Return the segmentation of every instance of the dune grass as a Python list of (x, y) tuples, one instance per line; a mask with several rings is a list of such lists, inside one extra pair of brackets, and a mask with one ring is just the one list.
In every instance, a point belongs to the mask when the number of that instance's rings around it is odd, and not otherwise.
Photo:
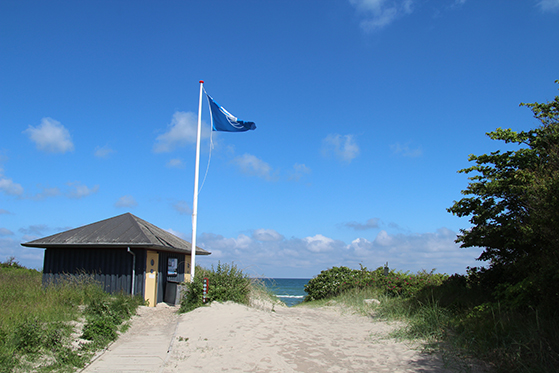
[(253, 307), (271, 311), (274, 312), (276, 308), (281, 307), (286, 307), (286, 304), (279, 299), (270, 288), (267, 287), (265, 283), (261, 279), (257, 278), (251, 278), (249, 298), (249, 305)]
[[(42, 285), (42, 272), (25, 268), (11, 260), (0, 264), (0, 303), (3, 307), (0, 317), (0, 372), (53, 371), (72, 371), (77, 367), (82, 367), (96, 350), (105, 346), (116, 338), (121, 323), (132, 315), (137, 307), (143, 300), (124, 295), (112, 295), (105, 293), (99, 285), (89, 276), (69, 277), (64, 281), (46, 286)], [(80, 337), (84, 340), (79, 346), (71, 345), (75, 325), (79, 320), (84, 324)]]

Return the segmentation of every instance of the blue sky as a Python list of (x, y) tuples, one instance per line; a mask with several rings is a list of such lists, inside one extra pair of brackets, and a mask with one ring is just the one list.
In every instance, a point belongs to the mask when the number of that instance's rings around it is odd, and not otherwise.
[[(499, 127), (527, 130), (537, 125), (529, 110), (518, 106), (520, 102), (546, 102), (556, 97), (559, 72), (559, 0), (487, 1), (463, 0), (213, 1), (2, 1), (0, 9), (0, 261), (12, 256), (28, 267), (42, 268), (43, 250), (20, 247), (20, 243), (129, 212), (190, 241), (199, 79), (213, 98), (240, 119), (256, 122), (257, 130), (244, 133), (214, 133), (210, 166), (199, 198), (198, 245), (214, 253), (197, 261), (207, 267), (219, 261), (236, 264), (253, 276), (309, 278), (332, 266), (377, 268), (388, 261), (390, 267), (406, 271), (436, 268), (438, 272), (462, 273), (476, 262), (481, 249), (460, 249), (454, 241), (458, 232), (469, 224), (445, 211), (467, 186), (467, 177), (456, 171), (468, 166), (467, 155), (488, 153), (504, 146), (487, 138), (485, 133)], [(209, 111), (204, 101), (201, 180), (209, 160)]]

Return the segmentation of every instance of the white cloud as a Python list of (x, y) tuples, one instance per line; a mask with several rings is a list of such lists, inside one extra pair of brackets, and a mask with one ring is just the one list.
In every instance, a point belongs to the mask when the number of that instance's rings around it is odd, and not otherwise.
[(236, 248), (236, 238), (227, 238), (221, 235), (217, 235), (212, 233), (202, 233), (202, 239), (199, 243), (203, 248), (208, 249), (213, 253), (215, 249), (220, 250), (232, 250)]
[(231, 252), (242, 248), (246, 253), (248, 257), (258, 257), (263, 258), (269, 255), (276, 257), (283, 257), (286, 253), (290, 256), (294, 255), (298, 257), (307, 255), (311, 253), (328, 253), (338, 250), (344, 250), (345, 244), (341, 241), (337, 240), (318, 234), (314, 236), (301, 239), (296, 238), (286, 239), (283, 235), (272, 229), (256, 229), (253, 233), (252, 238), (240, 233), (237, 238), (227, 238), (222, 236), (209, 233), (202, 234), (202, 241), (207, 250), (212, 251), (218, 249), (224, 252), (228, 251)]
[(410, 148), (409, 143), (404, 144), (396, 143), (391, 145), (390, 146), (391, 151), (392, 149), (393, 154), (400, 155), (405, 157), (409, 157), (413, 158), (421, 156), (423, 153), (421, 148), (418, 148), (414, 149)]
[[(171, 122), (168, 126), (168, 130), (163, 134), (157, 136), (153, 150), (155, 153), (170, 152), (179, 147), (195, 143), (197, 135), (197, 115), (191, 112), (182, 112), (178, 111), (173, 114)], [(204, 129), (208, 126), (204, 122), (203, 124), (202, 138), (208, 137), (207, 131)]]
[(125, 195), (125, 196), (120, 197), (117, 201), (114, 206), (118, 208), (130, 208), (138, 206), (136, 201), (133, 197), (129, 195)]
[(554, 12), (559, 11), (559, 0), (540, 0), (537, 4), (541, 11), (546, 12)]
[(245, 249), (249, 248), (253, 241), (251, 238), (241, 233), (235, 241), (235, 245), (237, 249)]
[(413, 0), (349, 0), (350, 4), (355, 7), (364, 19), (360, 23), (361, 28), (366, 32), (370, 32), (376, 30), (384, 28), (402, 16), (412, 13)]
[(379, 223), (380, 219), (378, 218), (371, 218), (366, 221), (365, 224), (362, 224), (357, 222), (353, 222), (345, 223), (344, 225), (355, 230), (361, 231), (364, 230), (374, 229), (379, 227)]
[(95, 157), (103, 159), (108, 159), (112, 153), (116, 152), (115, 151), (107, 146), (106, 144), (105, 146), (101, 147), (97, 146), (94, 153)]
[(99, 185), (89, 187), (78, 182), (67, 182), (68, 190), (63, 191), (58, 187), (47, 187), (39, 185), (40, 192), (30, 195), (32, 194), (23, 195), (23, 188), (18, 184), (14, 183), (9, 179), (3, 178), (0, 173), (0, 190), (4, 191), (7, 194), (11, 194), (19, 196), (24, 199), (39, 201), (41, 201), (47, 198), (56, 197), (62, 195), (69, 198), (78, 199), (88, 196), (95, 193), (99, 190)]
[(23, 195), (24, 191), (23, 187), (20, 184), (13, 182), (13, 180), (9, 178), (6, 178), (2, 173), (0, 168), (0, 191), (8, 195), (20, 196)]
[(49, 197), (53, 197), (57, 196), (61, 194), (60, 189), (56, 187), (39, 187), (43, 190), (42, 191), (28, 198), (35, 200), (42, 200)]
[(0, 236), (14, 235), (14, 233), (10, 230), (6, 228), (0, 228)]
[(284, 239), (284, 237), (273, 229), (258, 229), (253, 232), (253, 238), (259, 241), (263, 241), (267, 242), (272, 241), (280, 241)]
[[(24, 195), (24, 188), (19, 184), (12, 181), (13, 180), (4, 176), (2, 167), (0, 165), (0, 191), (8, 195), (14, 195), (24, 199), (39, 201), (52, 197), (55, 197), (63, 194), (59, 187), (47, 187), (39, 185), (37, 186), (41, 191), (35, 194), (28, 194)], [(96, 185), (91, 188), (81, 184), (80, 182), (70, 182), (66, 184), (69, 188), (64, 194), (67, 198), (82, 198), (97, 192), (100, 186)], [(5, 213), (10, 213), (5, 210), (0, 210), (0, 214)]]
[[(332, 249), (345, 252), (343, 242), (330, 239), (320, 235), (306, 239), (293, 238), (286, 239), (276, 231), (268, 229), (258, 229), (253, 232), (253, 238), (241, 234), (234, 238), (230, 238), (210, 233), (201, 234), (199, 246), (211, 252), (211, 256), (202, 258), (199, 263), (207, 268), (211, 264), (215, 265), (218, 261), (225, 262), (233, 262), (247, 273), (254, 276), (264, 276), (287, 277), (291, 276), (294, 269), (309, 271), (312, 266), (325, 269), (327, 265), (323, 258), (331, 259)], [(327, 252), (319, 252), (323, 249)], [(271, 274), (275, 271), (276, 275)]]
[(173, 159), (172, 159), (167, 162), (166, 167), (171, 168), (183, 169), (185, 168), (185, 164), (184, 163), (181, 159), (177, 158)]
[(43, 118), (38, 127), (29, 126), (27, 130), (23, 131), (36, 145), (39, 150), (51, 153), (64, 153), (75, 150), (69, 131), (59, 122), (51, 118)]
[(318, 253), (321, 252), (330, 252), (334, 250), (336, 246), (336, 241), (330, 238), (324, 236), (320, 234), (318, 234), (312, 237), (306, 237), (302, 239), (307, 243), (307, 248), (309, 251)]
[(277, 178), (270, 165), (253, 155), (245, 153), (244, 155), (235, 157), (232, 161), (243, 173), (250, 175), (257, 176), (269, 181), (275, 180)]
[(296, 163), (293, 167), (293, 169), (290, 174), (289, 176), (289, 180), (299, 181), (302, 177), (306, 175), (311, 173), (311, 169), (304, 164), (302, 164)]
[[(189, 238), (188, 236), (181, 232), (174, 230), (170, 228), (165, 230), (172, 234), (184, 240), (188, 240)], [(199, 247), (198, 243), (196, 246)]]
[(70, 191), (66, 194), (69, 198), (79, 199), (90, 195), (96, 193), (99, 189), (99, 185), (96, 185), (91, 188), (78, 182), (70, 182), (66, 184), (70, 187)]
[[(24, 192), (23, 188), (20, 184), (16, 183), (11, 179), (4, 176), (4, 171), (2, 166), (0, 164), (0, 191), (7, 195), (22, 196)], [(0, 153), (0, 162), (6, 160)]]
[(359, 256), (363, 256), (367, 255), (369, 251), (371, 251), (374, 247), (374, 243), (364, 238), (358, 238), (354, 240), (353, 240), (349, 246), (348, 244), (348, 249), (349, 249), (355, 252), (355, 254)]
[(475, 259), (481, 254), (482, 249), (478, 248), (462, 249), (455, 241), (457, 237), (456, 233), (446, 228), (440, 228), (435, 233), (405, 234), (390, 234), (384, 230), (379, 233), (373, 242), (362, 239), (354, 240), (349, 247), (364, 263), (376, 261), (376, 266), (386, 262), (391, 263), (391, 267), (404, 271), (409, 270), (413, 272), (423, 269), (429, 270), (436, 268), (441, 272), (453, 273), (458, 272), (464, 273), (467, 266), (480, 265)]
[(386, 247), (391, 245), (393, 240), (391, 236), (384, 230), (383, 230), (378, 233), (378, 234), (375, 240), (374, 241), (375, 244)]
[(34, 225), (27, 226), (29, 227), (27, 228), (19, 228), (19, 232), (27, 236), (33, 237), (29, 239), (34, 239), (35, 237), (44, 235), (44, 232), (50, 230), (50, 229), (47, 225), (43, 224), (38, 224)]
[(323, 156), (327, 157), (334, 156), (341, 161), (349, 163), (350, 162), (359, 155), (360, 149), (356, 143), (352, 135), (329, 134), (323, 141), (322, 144), (322, 152)]

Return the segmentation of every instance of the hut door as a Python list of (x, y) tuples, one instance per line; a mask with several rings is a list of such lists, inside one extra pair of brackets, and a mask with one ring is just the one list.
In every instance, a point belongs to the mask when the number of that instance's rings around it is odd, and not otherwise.
[(158, 264), (159, 254), (155, 251), (147, 251), (146, 275), (145, 280), (145, 293), (144, 297), (146, 301), (148, 301), (150, 307), (154, 307), (157, 303), (157, 286)]

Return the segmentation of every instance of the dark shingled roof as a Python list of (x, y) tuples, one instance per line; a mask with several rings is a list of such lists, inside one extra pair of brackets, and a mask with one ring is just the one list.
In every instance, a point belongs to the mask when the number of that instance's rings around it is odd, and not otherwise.
[[(60, 233), (21, 244), (22, 246), (44, 248), (56, 247), (77, 248), (121, 248), (125, 247), (140, 248), (187, 254), (191, 253), (192, 244), (156, 226), (129, 213), (121, 215)], [(196, 255), (210, 255), (208, 251), (197, 247)]]

